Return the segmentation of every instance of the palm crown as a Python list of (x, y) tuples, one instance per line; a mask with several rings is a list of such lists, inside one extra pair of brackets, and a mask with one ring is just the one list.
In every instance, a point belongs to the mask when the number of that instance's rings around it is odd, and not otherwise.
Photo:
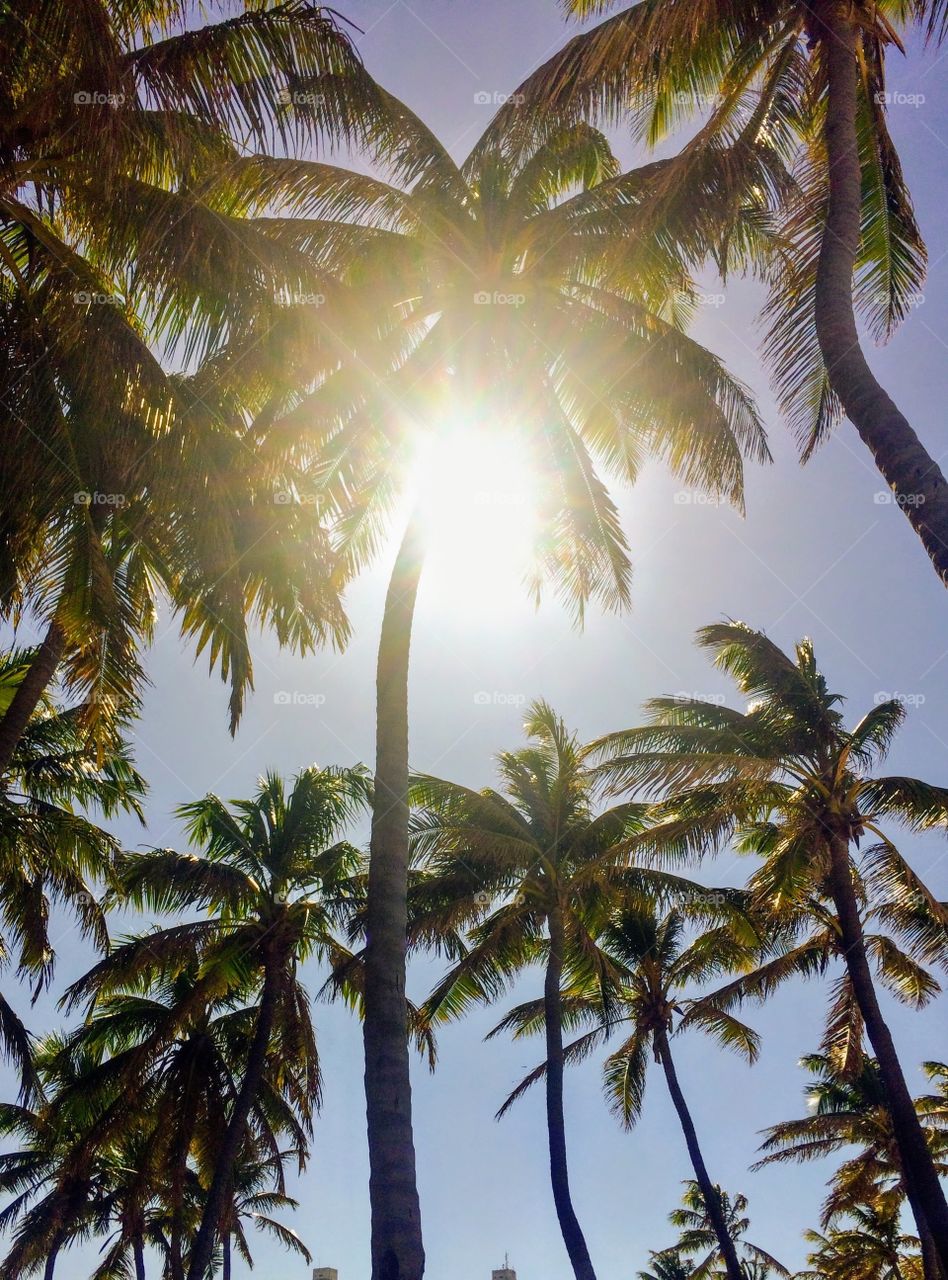
[[(593, 460), (630, 479), (645, 456), (661, 455), (685, 480), (742, 501), (742, 456), (767, 457), (763, 433), (747, 393), (714, 356), (686, 337), (673, 321), (687, 313), (688, 268), (719, 248), (766, 235), (767, 194), (774, 182), (772, 160), (761, 146), (711, 154), (689, 178), (674, 209), (658, 198), (658, 186), (674, 161), (621, 175), (604, 136), (582, 123), (562, 129), (515, 164), (501, 147), (477, 147), (461, 165), (407, 108), (391, 102), (404, 142), (387, 153), (390, 182), (328, 165), (309, 164), (287, 209), (300, 216), (273, 220), (270, 234), (311, 254), (318, 265), (351, 285), (345, 323), (357, 317), (351, 355), (327, 348), (319, 381), (284, 421), (313, 424), (322, 482), (335, 497), (347, 545), (356, 560), (375, 550), (386, 515), (403, 487), (420, 439), (452, 428), (461, 412), (485, 433), (515, 431), (538, 480), (537, 583), (546, 575), (579, 609), (590, 596), (621, 604), (628, 594), (626, 548), (614, 508)], [(722, 235), (721, 213), (726, 210), (729, 230)]]

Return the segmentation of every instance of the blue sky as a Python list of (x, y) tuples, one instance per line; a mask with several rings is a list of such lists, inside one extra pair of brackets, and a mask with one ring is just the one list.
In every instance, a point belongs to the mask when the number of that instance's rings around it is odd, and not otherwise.
[[(765, 628), (783, 646), (809, 633), (833, 687), (847, 694), (854, 719), (881, 694), (903, 694), (913, 705), (891, 767), (948, 783), (948, 603), (903, 515), (888, 502), (868, 454), (847, 424), (805, 470), (774, 410), (756, 352), (756, 287), (736, 281), (723, 304), (702, 307), (694, 329), (758, 392), (776, 462), (749, 475), (747, 515), (680, 499), (681, 486), (656, 465), (620, 500), (636, 566), (633, 611), (624, 617), (592, 616), (580, 635), (552, 601), (536, 612), (518, 590), (512, 567), (494, 556), (481, 572), (466, 564), (462, 591), (446, 554), (435, 555), (421, 587), (413, 653), (411, 754), (414, 766), (478, 786), (490, 783), (494, 752), (519, 744), (522, 700), (545, 696), (583, 737), (636, 723), (642, 699), (660, 692), (731, 693), (691, 642), (696, 627), (726, 614)], [(169, 845), (181, 839), (173, 806), (211, 789), (227, 797), (247, 794), (266, 767), (290, 774), (309, 763), (373, 760), (373, 670), (387, 564), (359, 581), (350, 598), (355, 634), (347, 653), (296, 660), (262, 636), (256, 655), (256, 692), (234, 741), (226, 733), (226, 690), (180, 645), (169, 619), (149, 660), (152, 682), (134, 740), (139, 764), (151, 783), (148, 832), (122, 827), (129, 844)], [(415, 1089), (421, 1191), (431, 1280), (486, 1280), (508, 1250), (520, 1280), (567, 1280), (569, 1272), (553, 1213), (547, 1175), (542, 1095), (529, 1096), (499, 1125), (491, 1117), (508, 1090), (539, 1057), (538, 1045), (480, 1042), (500, 1008), (444, 1031), (437, 1075), (418, 1070)], [(422, 115), (460, 157), (470, 148), (502, 96), (569, 34), (554, 0), (339, 0), (341, 9), (365, 31), (358, 41), (371, 72)], [(804, 1076), (795, 1063), (820, 1040), (821, 992), (790, 987), (751, 1021), (765, 1036), (761, 1061), (752, 1069), (684, 1036), (678, 1045), (679, 1067), (714, 1179), (751, 1197), (752, 1237), (794, 1268), (804, 1261), (800, 1231), (814, 1224), (826, 1171), (817, 1166), (750, 1173), (760, 1127), (801, 1113)], [(595, 1060), (568, 1077), (567, 1120), (576, 1203), (601, 1280), (630, 1280), (649, 1252), (673, 1239), (665, 1220), (691, 1170), (660, 1075), (650, 1079), (644, 1117), (634, 1134), (623, 1133), (604, 1107)], [(871, 355), (876, 368), (935, 456), (946, 462), (948, 247), (943, 230), (948, 191), (948, 80), (942, 55), (913, 50), (910, 60), (891, 59), (890, 88), (921, 103), (893, 106), (892, 123), (931, 249), (931, 272), (922, 300), (890, 347)], [(368, 1276), (367, 1202), (360, 1028), (346, 1012), (325, 1006), (316, 1011), (326, 1078), (326, 1101), (308, 1171), (293, 1189), (302, 1204), (294, 1223), (321, 1264), (337, 1266), (342, 1280)], [(947, 1055), (944, 1000), (926, 1016), (891, 1011), (912, 1086), (921, 1089), (918, 1061)], [(902, 842), (918, 870), (948, 898), (946, 843), (933, 837)], [(257, 1274), (304, 1277), (307, 1268), (260, 1241)], [(60, 942), (62, 985), (93, 960), (67, 931)], [(746, 869), (726, 855), (701, 873), (714, 883), (739, 883)], [(425, 962), (410, 975), (413, 994), (422, 995), (438, 969)], [(66, 1255), (58, 1273), (79, 1278), (88, 1268)], [(56, 1022), (51, 1004), (32, 1014), (37, 1028)], [(523, 990), (540, 993), (536, 974)], [(309, 696), (275, 702), (281, 692)]]

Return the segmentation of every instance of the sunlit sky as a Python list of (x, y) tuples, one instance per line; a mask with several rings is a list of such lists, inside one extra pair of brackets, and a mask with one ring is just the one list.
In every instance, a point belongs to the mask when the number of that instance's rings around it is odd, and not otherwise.
[[(736, 281), (720, 306), (711, 287), (694, 329), (759, 393), (776, 464), (749, 474), (747, 516), (695, 501), (657, 465), (620, 501), (635, 560), (634, 607), (626, 617), (592, 615), (579, 635), (552, 600), (534, 612), (497, 530), (516, 529), (520, 504), (515, 458), (500, 455), (456, 506), (480, 526), (476, 555), (447, 534), (438, 540), (421, 587), (413, 647), (411, 758), (414, 766), (476, 786), (493, 782), (492, 755), (519, 744), (523, 703), (542, 695), (586, 738), (637, 722), (641, 700), (656, 693), (733, 694), (691, 643), (696, 627), (726, 614), (764, 628), (783, 646), (809, 633), (833, 687), (847, 694), (854, 720), (881, 694), (903, 694), (913, 705), (891, 768), (948, 783), (948, 603), (903, 515), (883, 500), (883, 485), (853, 430), (846, 425), (804, 471), (773, 408), (755, 351), (756, 287)], [(346, 654), (295, 660), (263, 636), (255, 656), (257, 689), (234, 741), (226, 733), (226, 690), (179, 643), (170, 619), (150, 658), (151, 685), (134, 739), (139, 765), (151, 782), (148, 833), (122, 825), (129, 844), (169, 845), (181, 839), (173, 806), (212, 789), (227, 797), (248, 795), (265, 767), (291, 774), (307, 764), (373, 761), (373, 666), (388, 564), (379, 564), (350, 594), (355, 636)], [(498, 1007), (442, 1032), (436, 1076), (419, 1067), (415, 1085), (418, 1158), (431, 1280), (486, 1280), (507, 1252), (520, 1280), (566, 1280), (569, 1274), (549, 1191), (542, 1094), (530, 1095), (499, 1125), (491, 1117), (513, 1083), (540, 1059), (539, 1044), (480, 1040), (501, 1014)], [(365, 32), (357, 39), (370, 71), (432, 124), (458, 158), (467, 153), (500, 97), (564, 40), (568, 31), (555, 0), (339, 0), (339, 7)], [(762, 1058), (752, 1070), (694, 1038), (676, 1042), (680, 1073), (715, 1180), (750, 1197), (751, 1237), (793, 1268), (805, 1260), (801, 1231), (814, 1224), (826, 1172), (817, 1165), (750, 1173), (760, 1127), (802, 1113), (804, 1076), (796, 1060), (819, 1044), (822, 993), (797, 985), (748, 1018), (764, 1035)], [(666, 1219), (691, 1168), (661, 1076), (652, 1074), (641, 1124), (624, 1134), (605, 1109), (595, 1060), (568, 1074), (567, 1123), (575, 1202), (601, 1280), (630, 1280), (651, 1250), (673, 1242)], [(892, 109), (892, 124), (931, 247), (931, 273), (924, 297), (890, 348), (872, 355), (875, 366), (934, 454), (944, 461), (948, 312), (944, 211), (948, 198), (948, 62), (921, 52), (891, 63), (891, 87), (925, 101)], [(322, 1265), (336, 1266), (342, 1280), (364, 1280), (369, 1274), (367, 1181), (360, 1027), (344, 1010), (316, 1009), (327, 1095), (308, 1172), (293, 1186), (302, 1206), (293, 1223)], [(947, 1055), (944, 1002), (926, 1017), (891, 1010), (912, 1088), (922, 1090), (918, 1061)], [(941, 897), (948, 897), (946, 845), (933, 837), (902, 844)], [(257, 1274), (303, 1278), (308, 1269), (260, 1239)], [(68, 933), (60, 939), (62, 985), (92, 961), (92, 955)], [(712, 883), (738, 883), (746, 868), (726, 855), (701, 872)], [(411, 992), (421, 997), (439, 969), (428, 962), (412, 971)], [(57, 1272), (67, 1278), (87, 1274), (87, 1266), (66, 1254)], [(51, 1003), (30, 1015), (38, 1030), (56, 1021)], [(523, 990), (539, 995), (542, 979), (525, 978)]]

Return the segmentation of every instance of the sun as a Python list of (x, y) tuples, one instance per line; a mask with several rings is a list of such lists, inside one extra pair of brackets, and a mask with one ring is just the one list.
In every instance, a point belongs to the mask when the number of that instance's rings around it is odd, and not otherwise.
[(412, 471), (412, 487), (415, 507), (423, 524), (427, 546), (424, 578), (428, 591), (436, 591), (440, 604), (466, 619), (508, 608), (514, 595), (523, 601), (523, 583), (532, 561), (536, 536), (537, 497), (532, 459), (514, 430), (455, 414), (449, 424), (422, 440)]

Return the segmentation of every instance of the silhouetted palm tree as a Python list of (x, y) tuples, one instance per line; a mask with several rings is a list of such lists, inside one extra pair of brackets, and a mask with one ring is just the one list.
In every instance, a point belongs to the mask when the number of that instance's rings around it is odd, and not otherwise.
[[(761, 633), (737, 622), (704, 627), (698, 638), (751, 701), (746, 712), (694, 699), (662, 698), (651, 700), (652, 724), (602, 739), (603, 774), (615, 789), (648, 787), (665, 793), (666, 809), (638, 846), (668, 857), (694, 858), (716, 848), (736, 833), (738, 847), (762, 859), (749, 884), (751, 908), (760, 913), (764, 938), (780, 954), (750, 977), (731, 983), (730, 997), (765, 996), (788, 975), (823, 972), (831, 954), (845, 961), (846, 975), (836, 986), (828, 1039), (843, 1056), (859, 1043), (863, 1023), (877, 1060), (910, 1200), (931, 1231), (943, 1266), (948, 1258), (948, 1206), (887, 1025), (881, 1011), (870, 965), (874, 960), (882, 982), (899, 997), (919, 1008), (940, 988), (924, 966), (946, 963), (948, 913), (910, 868), (879, 824), (895, 820), (914, 830), (948, 825), (948, 790), (916, 779), (875, 773), (906, 713), (900, 701), (876, 704), (851, 731), (844, 728), (839, 702), (817, 667), (810, 641), (799, 643), (794, 661)], [(797, 948), (791, 942), (803, 928), (810, 933)], [(869, 832), (876, 842), (860, 851), (861, 839)], [(867, 934), (865, 924), (880, 925), (883, 932)], [(715, 998), (726, 1007), (728, 994), (718, 990)]]

